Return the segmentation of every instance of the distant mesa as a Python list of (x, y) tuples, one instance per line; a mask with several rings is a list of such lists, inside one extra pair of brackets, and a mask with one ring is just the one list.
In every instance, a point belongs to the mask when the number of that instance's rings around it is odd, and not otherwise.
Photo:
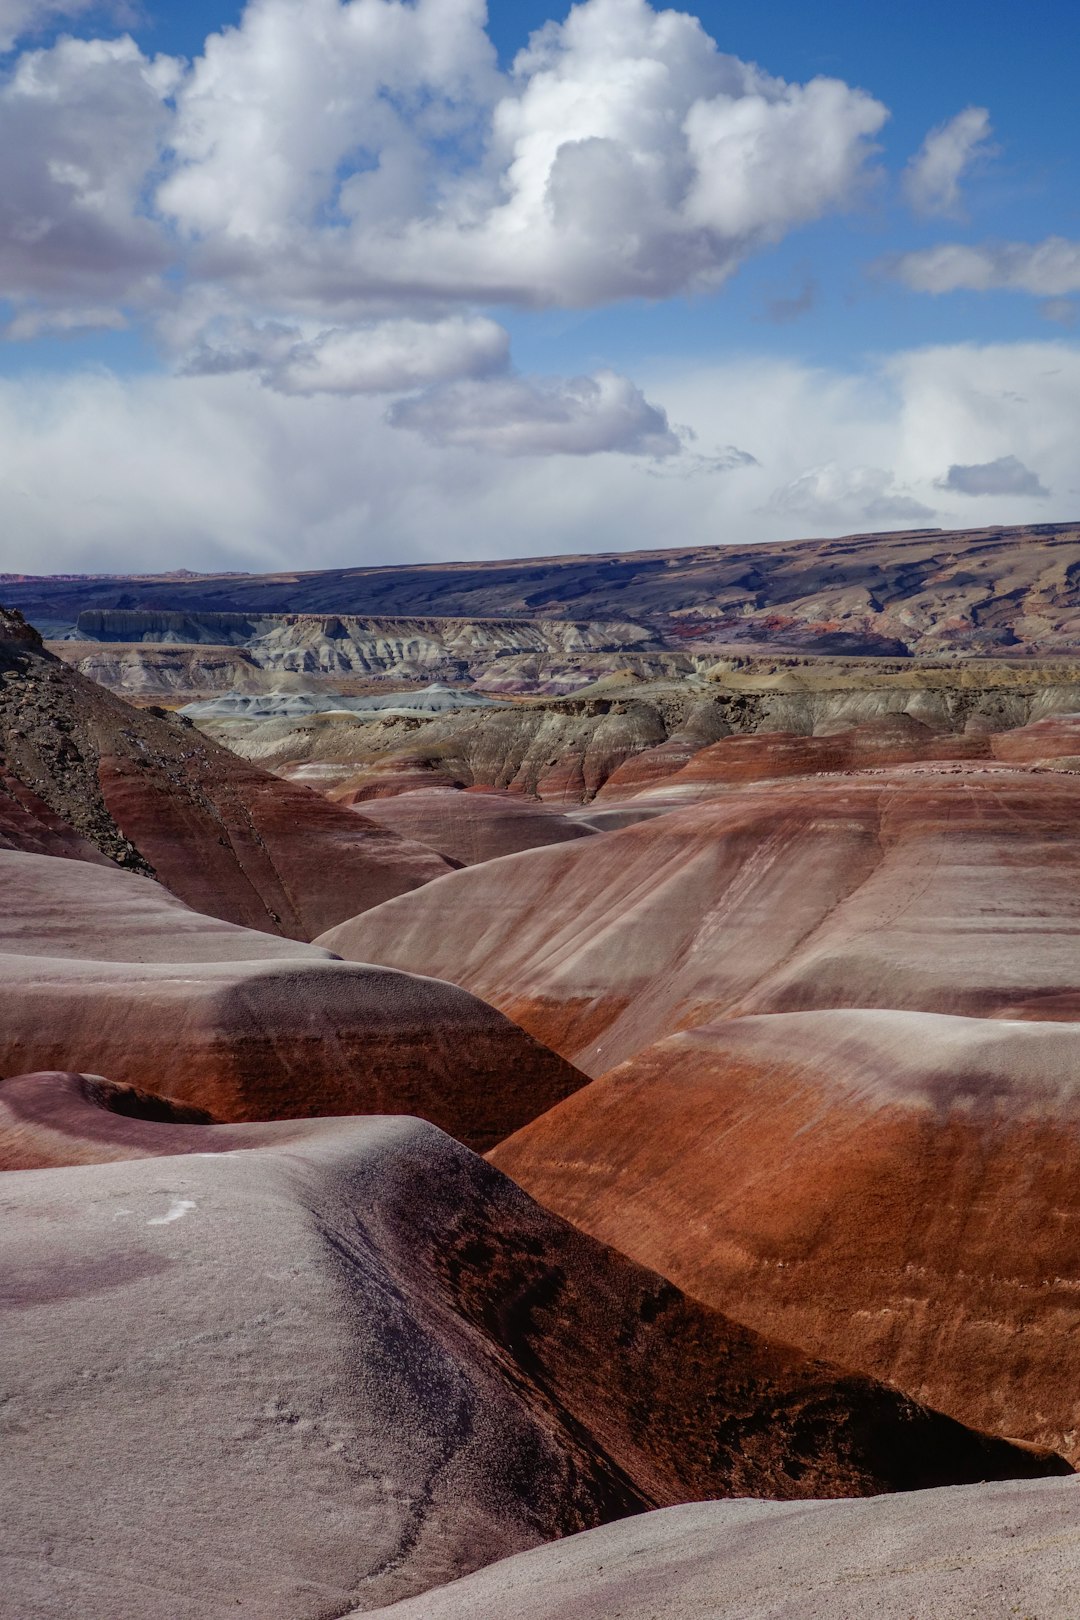
[(658, 1506), (711, 1496), (823, 1497), (1068, 1472), (1062, 1460), (971, 1431), (887, 1388), (758, 1337), (543, 1210), (507, 1179), (432, 1126), (406, 1119), (332, 1120), (237, 1128), (146, 1122), (107, 1112), (85, 1095), (67, 1123), (82, 1142), (94, 1136), (77, 1115), (97, 1111), (113, 1143), (125, 1134), (200, 1135), (198, 1151), (5, 1177), (3, 1276), (19, 1330), (0, 1341), (3, 1387), (21, 1418), (6, 1447), (6, 1531), (20, 1552), (5, 1572), (5, 1597), (14, 1614), (68, 1606), (75, 1585), (82, 1611), (157, 1620), (164, 1611), (214, 1620), (236, 1612), (237, 1596), (264, 1620), (376, 1609), (548, 1540)]
[(250, 622), (270, 615), (411, 620), (421, 619), (614, 621), (635, 625), (643, 644), (672, 646), (694, 640), (801, 652), (887, 656), (1075, 657), (1080, 651), (1075, 614), (1080, 525), (1052, 523), (952, 531), (918, 530), (770, 544), (672, 548), (590, 555), (187, 579), (103, 578), (10, 581), (3, 586), (7, 601), (40, 619), (94, 625), (104, 634), (115, 613), (184, 617), (189, 621), (223, 614)]

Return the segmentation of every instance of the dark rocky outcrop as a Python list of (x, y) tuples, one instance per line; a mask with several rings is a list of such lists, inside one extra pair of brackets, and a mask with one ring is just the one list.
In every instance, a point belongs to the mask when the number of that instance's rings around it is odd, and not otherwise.
[(363, 909), (446, 873), (452, 868), (431, 850), (336, 808), (301, 786), (286, 784), (239, 759), (173, 715), (136, 710), (53, 657), (19, 615), (7, 613), (0, 628), (0, 768), (76, 836), (128, 870), (155, 875), (178, 896), (215, 917), (294, 937), (306, 938), (355, 909)]

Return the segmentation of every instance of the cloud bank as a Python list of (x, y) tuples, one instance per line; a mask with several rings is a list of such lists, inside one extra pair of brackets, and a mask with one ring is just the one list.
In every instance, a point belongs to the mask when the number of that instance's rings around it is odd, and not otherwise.
[[(867, 375), (765, 359), (658, 372), (645, 378), (637, 400), (625, 382), (569, 397), (557, 388), (537, 401), (535, 384), (501, 376), (469, 385), (476, 395), (506, 388), (499, 410), (491, 397), (461, 402), (443, 429), (436, 388), (426, 397), (426, 430), (403, 431), (387, 422), (384, 396), (286, 393), (263, 386), (256, 374), (118, 379), (101, 373), (0, 382), (0, 524), (6, 537), (4, 566), (16, 570), (311, 567), (430, 558), (529, 555), (624, 548), (640, 544), (718, 544), (913, 526), (961, 527), (1002, 521), (1002, 494), (1008, 495), (1008, 521), (1067, 519), (1076, 509), (1075, 445), (1080, 434), (1080, 347), (1062, 340), (1037, 344), (945, 347), (903, 353)], [(682, 455), (660, 453), (678, 422), (693, 422), (697, 437)], [(655, 476), (685, 466), (683, 456), (718, 462), (694, 476)], [(618, 435), (644, 435), (646, 455), (626, 454)], [(646, 396), (665, 400), (666, 418), (651, 418)], [(581, 454), (581, 435), (605, 445), (595, 454)], [(533, 453), (529, 435), (554, 436)]]

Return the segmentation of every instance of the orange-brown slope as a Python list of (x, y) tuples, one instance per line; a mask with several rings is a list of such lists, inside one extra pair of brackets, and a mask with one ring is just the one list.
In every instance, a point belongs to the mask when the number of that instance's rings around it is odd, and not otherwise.
[(1080, 1025), (962, 1018), (922, 1013), (841, 1009), (728, 1020), (672, 1036), (602, 1078), (494, 1150), (494, 1161), (549, 1207), (755, 1327), (885, 1378), (969, 1422), (1080, 1453)]
[(835, 1006), (894, 1007), (995, 1016), (1072, 1018), (1080, 1013), (1080, 780), (1066, 773), (1036, 772), (993, 763), (954, 762), (765, 783), (660, 816), (588, 843), (530, 852), (457, 874), (328, 932), (320, 941), (343, 955), (451, 979), (490, 1001), (590, 1074), (602, 1072), (666, 1035), (724, 1015)]
[(135, 709), (51, 656), (17, 616), (0, 612), (0, 759), (6, 771), (107, 857), (138, 871), (155, 873), (177, 896), (212, 915), (247, 926), (306, 939), (339, 920), (438, 877), (451, 868), (435, 852), (337, 808), (303, 787), (283, 782), (242, 761), (172, 716)]
[(192, 911), (151, 880), (84, 862), (0, 851), (0, 1076), (47, 1068), (102, 1073), (147, 1090), (161, 1090), (227, 1121), (354, 1112), (409, 1112), (431, 1120), (471, 1145), (485, 1149), (577, 1088), (583, 1076), (491, 1007), (454, 986), (377, 967), (342, 963), (320, 949), (231, 925)]
[[(416, 1120), (368, 1119), (256, 1128), (248, 1132), (205, 1126), (196, 1152), (0, 1177), (4, 1285), (13, 1309), (0, 1344), (3, 1386), (19, 1419), (5, 1449), (6, 1599), (12, 1614), (78, 1612), (125, 1620), (212, 1620), (236, 1613), (238, 1595), (260, 1620), (294, 1620), (380, 1606), (537, 1543), (654, 1506), (705, 1497), (756, 1494), (785, 1499), (869, 1495), (913, 1487), (1066, 1473), (1062, 1460), (975, 1433), (886, 1387), (763, 1339), (563, 1222), (458, 1143)], [(191, 1127), (140, 1122), (165, 1135)], [(108, 1114), (118, 1136), (134, 1121)]]

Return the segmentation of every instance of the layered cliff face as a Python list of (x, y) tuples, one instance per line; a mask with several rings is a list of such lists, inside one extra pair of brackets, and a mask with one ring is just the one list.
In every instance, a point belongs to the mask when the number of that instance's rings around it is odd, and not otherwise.
[(81, 839), (121, 866), (158, 877), (177, 895), (214, 916), (302, 939), (350, 913), (446, 873), (451, 868), (432, 851), (337, 809), (302, 787), (285, 784), (242, 761), (184, 723), (161, 712), (137, 711), (52, 657), (26, 624), (8, 615), (0, 642), (0, 761), (6, 774)]
[(332, 679), (420, 681), (436, 679), (469, 682), (491, 691), (558, 690), (583, 685), (615, 663), (639, 675), (675, 673), (695, 667), (692, 658), (660, 654), (661, 642), (649, 627), (608, 617), (583, 621), (564, 619), (369, 618), (352, 615), (244, 615), (92, 610), (81, 614), (67, 641), (56, 642), (56, 650), (87, 673), (120, 691), (149, 686), (156, 661), (163, 682), (179, 667), (193, 677), (205, 670), (204, 690), (223, 689), (226, 672), (232, 673), (235, 690), (262, 690), (252, 672), (261, 670), (275, 676), (302, 676), (315, 683)]
[(200, 615), (222, 611), (251, 619), (267, 614), (366, 615), (400, 618), (432, 617), (626, 620), (649, 627), (666, 646), (695, 641), (886, 657), (901, 653), (927, 656), (1076, 654), (1080, 645), (1080, 530), (1072, 523), (947, 532), (918, 531), (750, 546), (729, 545), (490, 562), (174, 580), (127, 579), (23, 580), (5, 585), (9, 600), (30, 614), (73, 622), (84, 610), (117, 609)]
[(379, 1607), (551, 1538), (692, 1497), (755, 1494), (791, 1499), (1064, 1473), (1063, 1462), (966, 1429), (892, 1390), (758, 1337), (543, 1210), (497, 1171), (431, 1126), (395, 1118), (229, 1128), (154, 1122), (110, 1110), (107, 1085), (47, 1078), (40, 1088), (64, 1093), (67, 1130), (84, 1144), (101, 1138), (104, 1157), (131, 1137), (128, 1161), (2, 1177), (4, 1274), (20, 1330), (2, 1336), (3, 1384), (19, 1420), (5, 1453), (5, 1474), (19, 1486), (5, 1505), (5, 1527), (20, 1553), (5, 1573), (5, 1596), (14, 1614), (69, 1609), (139, 1620), (173, 1620), (217, 1620), (246, 1605), (263, 1620), (293, 1620)]
[(426, 786), (481, 786), (523, 792), (558, 805), (631, 798), (644, 788), (660, 787), (702, 749), (724, 737), (778, 733), (824, 737), (845, 731), (878, 727), (882, 737), (914, 739), (896, 758), (933, 757), (930, 738), (941, 757), (977, 755), (986, 734), (1080, 709), (1080, 665), (1011, 666), (994, 663), (958, 669), (817, 663), (782, 665), (763, 660), (716, 665), (706, 676), (687, 676), (675, 682), (618, 683), (562, 700), (531, 699), (486, 709), (464, 707), (473, 688), (458, 696), (459, 708), (431, 716), (263, 713), (259, 698), (246, 714), (192, 710), (200, 727), (232, 750), (292, 780), (306, 782), (350, 804)]

